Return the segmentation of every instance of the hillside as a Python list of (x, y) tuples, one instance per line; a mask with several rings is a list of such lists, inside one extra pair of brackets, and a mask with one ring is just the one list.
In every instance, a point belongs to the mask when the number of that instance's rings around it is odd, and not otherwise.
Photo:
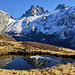
[(58, 56), (67, 57), (74, 58), (75, 56), (75, 50), (73, 50), (66, 48), (59, 47), (51, 45), (45, 44), (34, 42), (16, 42), (16, 40), (12, 38), (11, 37), (6, 35), (7, 34), (0, 34), (0, 38), (1, 36), (0, 41), (0, 55), (5, 54), (48, 54)]
[(44, 9), (43, 7), (37, 6), (38, 7), (31, 6), (31, 8), (27, 11), (25, 11), (27, 12), (20, 17), (22, 18), (14, 19), (10, 18), (6, 28), (4, 29), (3, 33), (5, 33), (11, 36), (17, 40), (18, 41), (31, 41), (44, 43), (57, 46), (64, 47), (68, 48), (75, 49), (75, 29), (74, 31), (75, 27), (75, 6), (65, 6), (65, 4), (61, 5), (63, 4), (61, 4), (57, 6), (53, 12), (49, 12)]
[(11, 41), (15, 42), (17, 41), (13, 38), (5, 34), (0, 34), (0, 41)]

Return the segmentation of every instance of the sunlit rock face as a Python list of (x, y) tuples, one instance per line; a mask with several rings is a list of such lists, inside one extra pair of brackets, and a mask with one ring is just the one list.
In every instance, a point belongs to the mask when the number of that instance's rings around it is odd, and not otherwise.
[(10, 18), (11, 18), (10, 14), (6, 13), (1, 10), (0, 11), (0, 33), (3, 32), (8, 23)]

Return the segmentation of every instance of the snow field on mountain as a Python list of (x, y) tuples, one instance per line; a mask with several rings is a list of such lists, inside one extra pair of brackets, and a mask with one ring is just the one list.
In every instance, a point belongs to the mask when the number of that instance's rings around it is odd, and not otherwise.
[[(75, 38), (74, 34), (75, 36), (75, 6), (68, 6), (70, 7), (65, 7), (65, 8), (61, 10), (62, 9), (57, 9), (52, 12), (48, 13), (49, 12), (45, 13), (42, 13), (37, 15), (31, 16), (27, 16), (29, 17), (24, 16), (18, 19), (9, 19), (9, 22), (4, 32), (10, 32), (11, 34), (11, 32), (19, 34), (21, 33), (22, 36), (22, 34), (25, 35), (29, 33), (30, 35), (32, 30), (33, 32), (36, 31), (37, 35), (40, 31), (42, 34), (49, 35), (56, 35), (57, 38), (58, 36), (58, 38), (63, 40), (67, 39), (71, 39), (69, 40), (71, 44), (73, 42), (75, 41), (74, 38)], [(72, 46), (74, 46), (75, 45), (74, 42)], [(42, 37), (41, 41), (43, 39)]]

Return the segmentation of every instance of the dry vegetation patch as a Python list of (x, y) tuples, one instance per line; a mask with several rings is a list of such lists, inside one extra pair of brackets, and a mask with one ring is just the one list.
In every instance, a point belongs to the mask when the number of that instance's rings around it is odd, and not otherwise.
[(39, 70), (41, 69), (37, 69), (25, 70), (13, 70), (15, 69), (11, 70), (0, 69), (0, 75), (75, 75), (75, 63), (71, 64), (70, 63), (66, 65), (63, 65), (63, 64), (56, 67), (54, 66), (50, 68), (43, 69)]
[[(0, 34), (0, 54), (14, 53), (23, 53), (36, 54), (49, 54), (59, 56), (64, 56), (65, 58), (65, 56), (74, 58), (75, 56), (75, 50), (73, 50), (66, 48), (59, 47), (46, 44), (39, 43), (33, 42), (17, 42), (16, 40), (5, 34)], [(25, 51), (25, 52), (24, 53), (24, 51)]]
[(16, 42), (16, 40), (9, 36), (5, 34), (0, 34), (0, 41), (12, 41)]
[[(25, 53), (34, 54), (50, 54), (58, 56), (62, 56), (66, 57), (67, 56), (68, 57), (75, 58), (75, 50), (73, 50), (66, 48), (58, 47), (50, 45), (40, 43), (32, 42), (17, 42), (16, 40), (5, 34), (0, 34), (0, 55), (4, 54), (13, 53), (23, 53), (27, 54)], [(0, 69), (0, 75), (75, 75), (75, 63), (71, 64), (63, 65), (60, 65), (57, 67), (48, 68), (39, 70), (39, 69), (24, 70), (15, 70), (13, 69), (14, 70), (9, 70), (3, 69), (5, 70)], [(23, 52), (24, 49), (25, 52)]]
[(22, 42), (22, 45), (25, 49), (26, 53), (37, 53), (50, 54), (60, 56), (67, 56), (72, 57), (70, 56), (75, 57), (75, 50), (73, 50), (66, 48), (59, 47), (51, 45), (39, 43), (33, 42)]

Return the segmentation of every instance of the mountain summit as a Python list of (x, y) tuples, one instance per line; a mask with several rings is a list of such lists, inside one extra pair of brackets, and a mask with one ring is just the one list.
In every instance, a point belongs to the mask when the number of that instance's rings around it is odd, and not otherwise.
[(59, 4), (56, 8), (55, 10), (58, 9), (62, 9), (60, 10), (65, 9), (66, 5), (65, 7), (65, 4), (61, 5), (63, 4)]
[[(10, 18), (9, 21), (9, 22), (6, 26), (4, 30), (4, 33), (8, 34), (13, 37), (18, 41), (32, 41), (44, 43), (58, 46), (70, 48), (75, 49), (75, 6), (70, 6), (66, 7), (65, 4), (61, 5), (63, 4), (59, 4), (54, 11), (49, 13), (50, 12), (46, 13), (47, 12), (43, 7), (37, 6), (38, 7), (31, 6), (31, 8), (27, 11), (26, 12), (23, 16), (23, 17), (18, 19), (14, 19)], [(40, 15), (35, 15), (35, 14), (39, 14)], [(2, 22), (4, 23), (3, 20)], [(32, 15), (34, 16), (31, 16)]]
[(29, 16), (37, 14), (45, 13), (48, 12), (48, 11), (44, 9), (44, 8), (39, 6), (38, 4), (37, 7), (35, 7), (32, 5), (29, 10), (25, 12), (26, 13), (22, 15), (22, 17), (25, 16)]

